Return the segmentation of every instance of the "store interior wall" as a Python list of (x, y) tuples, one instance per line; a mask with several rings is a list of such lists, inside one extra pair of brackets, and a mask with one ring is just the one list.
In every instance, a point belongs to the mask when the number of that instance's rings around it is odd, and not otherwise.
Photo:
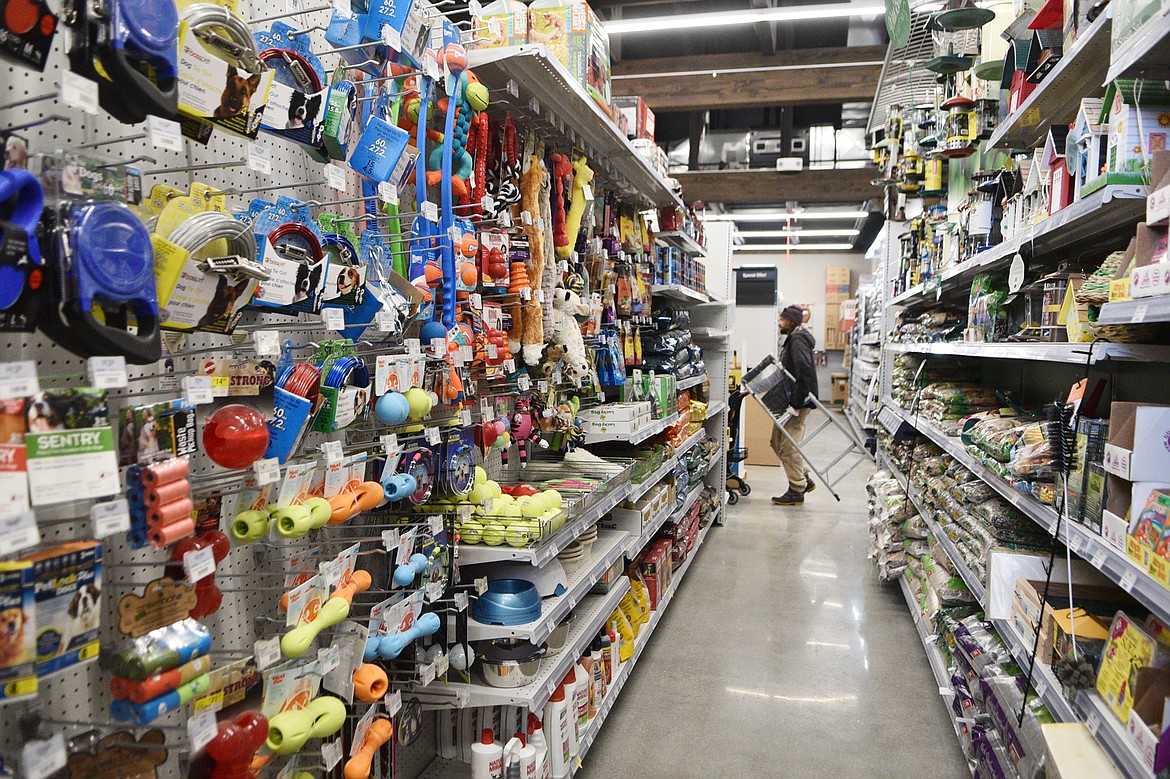
[[(851, 292), (855, 291), (861, 274), (872, 272), (872, 263), (860, 252), (793, 252), (790, 258), (783, 254), (735, 252), (732, 257), (732, 269), (745, 265), (775, 265), (778, 270), (778, 292), (779, 302), (777, 307), (737, 305), (731, 346), (738, 354), (741, 366), (746, 368), (756, 364), (766, 355), (775, 353), (779, 309), (791, 304), (807, 304), (812, 312), (809, 327), (816, 340), (818, 350), (823, 348), (825, 333), (825, 301), (826, 269), (830, 266), (843, 265), (851, 267)], [(826, 402), (831, 396), (830, 373), (843, 371), (843, 351), (831, 351), (828, 356), (828, 365), (818, 366), (819, 398)]]

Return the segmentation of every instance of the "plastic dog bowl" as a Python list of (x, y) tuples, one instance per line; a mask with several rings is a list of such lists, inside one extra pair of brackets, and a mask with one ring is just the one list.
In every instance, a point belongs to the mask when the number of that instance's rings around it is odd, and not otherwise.
[(535, 585), (528, 581), (520, 579), (500, 579), (489, 583), (487, 591), (478, 597), (473, 610), (473, 617), (481, 623), (507, 626), (528, 623), (540, 618), (541, 610), (541, 598)]

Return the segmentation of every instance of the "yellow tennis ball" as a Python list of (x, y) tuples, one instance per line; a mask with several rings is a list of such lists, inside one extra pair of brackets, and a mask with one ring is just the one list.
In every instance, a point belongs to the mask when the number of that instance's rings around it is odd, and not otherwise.
[(545, 490), (543, 494), (549, 502), (550, 508), (560, 508), (563, 504), (563, 499), (560, 493), (556, 490), (550, 490)]
[(529, 523), (525, 521), (521, 521), (509, 526), (506, 542), (513, 547), (522, 547), (527, 545), (532, 539), (532, 529)]
[(466, 502), (477, 505), (482, 503), (487, 497), (486, 491), (483, 485), (477, 483), (466, 496)]
[(477, 485), (485, 485), (488, 481), (486, 470), (480, 466), (475, 466), (475, 476), (474, 483)]
[(483, 540), (484, 526), (478, 522), (473, 520), (465, 520), (458, 528), (460, 539), (465, 542), (471, 544), (478, 544)]
[(527, 518), (535, 518), (540, 516), (546, 509), (542, 501), (536, 496), (530, 496), (523, 499), (519, 502), (519, 507), (523, 516)]
[(496, 521), (489, 521), (483, 524), (482, 541), (489, 546), (498, 546), (505, 543), (508, 531), (505, 525)]

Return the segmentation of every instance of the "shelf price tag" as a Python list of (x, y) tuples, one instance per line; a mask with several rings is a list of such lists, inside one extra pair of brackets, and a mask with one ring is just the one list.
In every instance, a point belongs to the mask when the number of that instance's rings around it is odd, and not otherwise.
[(401, 33), (391, 25), (386, 24), (382, 26), (380, 35), (382, 44), (397, 51), (401, 51), (402, 47), (402, 42)]
[(91, 80), (71, 71), (66, 71), (62, 73), (61, 90), (61, 100), (68, 106), (79, 109), (88, 114), (97, 115), (101, 112), (99, 101), (99, 88), (97, 82)]
[(482, 595), (488, 590), (488, 580), (485, 576), (474, 580), (474, 587), (477, 595)]
[(256, 142), (250, 142), (247, 146), (247, 168), (263, 175), (272, 175), (272, 160), (270, 150), (263, 144)]
[(279, 662), (282, 656), (279, 637), (271, 637), (273, 638), (260, 640), (256, 641), (254, 645), (254, 653), (258, 670), (262, 670)]
[(183, 378), (183, 388), (186, 399), (192, 405), (199, 405), (211, 403), (214, 398), (211, 376), (188, 376)]
[(319, 650), (318, 655), (319, 671), (321, 675), (326, 675), (340, 666), (340, 647), (336, 645), (333, 645)]
[(322, 444), (321, 448), (327, 464), (331, 465), (341, 461), (344, 457), (341, 441), (327, 441)]
[(32, 361), (19, 361), (17, 362), (0, 363), (0, 398), (9, 398), (26, 397), (40, 392), (36, 363)]
[(95, 503), (91, 510), (91, 517), (94, 527), (95, 538), (100, 539), (121, 532), (129, 531), (131, 524), (128, 503), (125, 499), (116, 499), (112, 501)]
[(254, 347), (258, 357), (278, 356), (280, 352), (280, 340), (278, 331), (264, 330), (259, 330), (254, 332), (253, 336), (254, 340)]
[(216, 566), (213, 550), (210, 546), (188, 552), (183, 556), (183, 566), (188, 580), (194, 584), (214, 574)]
[(460, 412), (460, 422), (462, 426), (467, 427), (472, 426), (472, 418), (471, 413), (469, 409), (465, 409)]
[(419, 208), (422, 215), (426, 220), (437, 224), (439, 221), (439, 217), (438, 208), (436, 204), (430, 201), (424, 201)]
[(441, 435), (439, 429), (435, 427), (427, 427), (425, 430), (425, 440), (432, 445), (438, 445), (441, 441)]
[(328, 307), (323, 309), (321, 314), (323, 323), (326, 329), (337, 331), (345, 329), (345, 321), (343, 309), (338, 308)]
[(35, 516), (32, 512), (24, 512), (0, 519), (0, 555), (6, 555), (32, 547), (40, 543), (41, 539)]
[(346, 189), (346, 174), (344, 169), (339, 166), (331, 164), (325, 164), (325, 175), (327, 185), (332, 189), (344, 192)]
[(454, 596), (454, 603), (457, 612), (461, 612), (467, 609), (469, 602), (469, 595), (465, 592), (457, 592)]
[(525, 392), (531, 389), (531, 380), (527, 374), (522, 374), (518, 377), (517, 381), (520, 391)]
[(375, 323), (378, 331), (382, 333), (387, 333), (392, 332), (396, 329), (397, 319), (395, 312), (382, 309), (375, 316)]
[(67, 755), (63, 735), (58, 733), (45, 740), (32, 740), (24, 744), (21, 749), (21, 775), (33, 779), (46, 779), (53, 774), (65, 768), (67, 764)]
[(265, 458), (255, 462), (253, 466), (257, 482), (259, 486), (264, 486), (275, 483), (280, 480), (281, 474), (279, 460), (276, 458)]
[(1128, 568), (1121, 576), (1118, 583), (1121, 588), (1127, 592), (1131, 593), (1136, 583), (1137, 571), (1132, 568)]
[(398, 442), (396, 434), (385, 434), (380, 437), (380, 442), (384, 452), (388, 455), (398, 452), (399, 448)]
[(421, 686), (427, 686), (435, 680), (436, 676), (436, 669), (435, 664), (431, 663), (421, 667), (420, 670), (420, 680)]
[(183, 152), (183, 139), (180, 126), (178, 122), (152, 115), (148, 117), (147, 128), (150, 142), (153, 147), (176, 152)]
[(97, 389), (118, 389), (126, 387), (129, 383), (125, 357), (121, 356), (102, 356), (90, 358), (87, 362), (87, 372), (91, 386)]
[(341, 762), (343, 754), (342, 746), (340, 738), (321, 745), (321, 754), (326, 771), (330, 771)]
[(205, 747), (218, 734), (217, 719), (214, 711), (206, 709), (201, 711), (193, 713), (188, 720), (187, 727), (190, 740), (192, 753), (197, 752)]
[(1142, 323), (1145, 319), (1149, 308), (1148, 304), (1142, 304), (1135, 306), (1131, 319), (1131, 323)]
[(402, 697), (401, 690), (396, 690), (391, 693), (387, 694), (384, 699), (384, 705), (387, 715), (392, 717), (398, 713), (402, 707)]
[(442, 517), (439, 515), (432, 515), (428, 521), (429, 529), (432, 535), (438, 535), (444, 530)]

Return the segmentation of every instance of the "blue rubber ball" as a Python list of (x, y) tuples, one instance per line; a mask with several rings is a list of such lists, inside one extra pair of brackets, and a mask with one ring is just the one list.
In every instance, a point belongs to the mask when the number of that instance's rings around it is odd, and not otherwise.
[(375, 413), (378, 419), (385, 424), (392, 426), (397, 426), (402, 424), (407, 420), (409, 412), (409, 403), (401, 393), (395, 392), (390, 392), (380, 397), (375, 406)]
[(447, 336), (447, 329), (441, 322), (433, 321), (429, 321), (421, 328), (420, 339), (423, 346), (429, 346), (432, 341), (438, 339), (445, 339)]

